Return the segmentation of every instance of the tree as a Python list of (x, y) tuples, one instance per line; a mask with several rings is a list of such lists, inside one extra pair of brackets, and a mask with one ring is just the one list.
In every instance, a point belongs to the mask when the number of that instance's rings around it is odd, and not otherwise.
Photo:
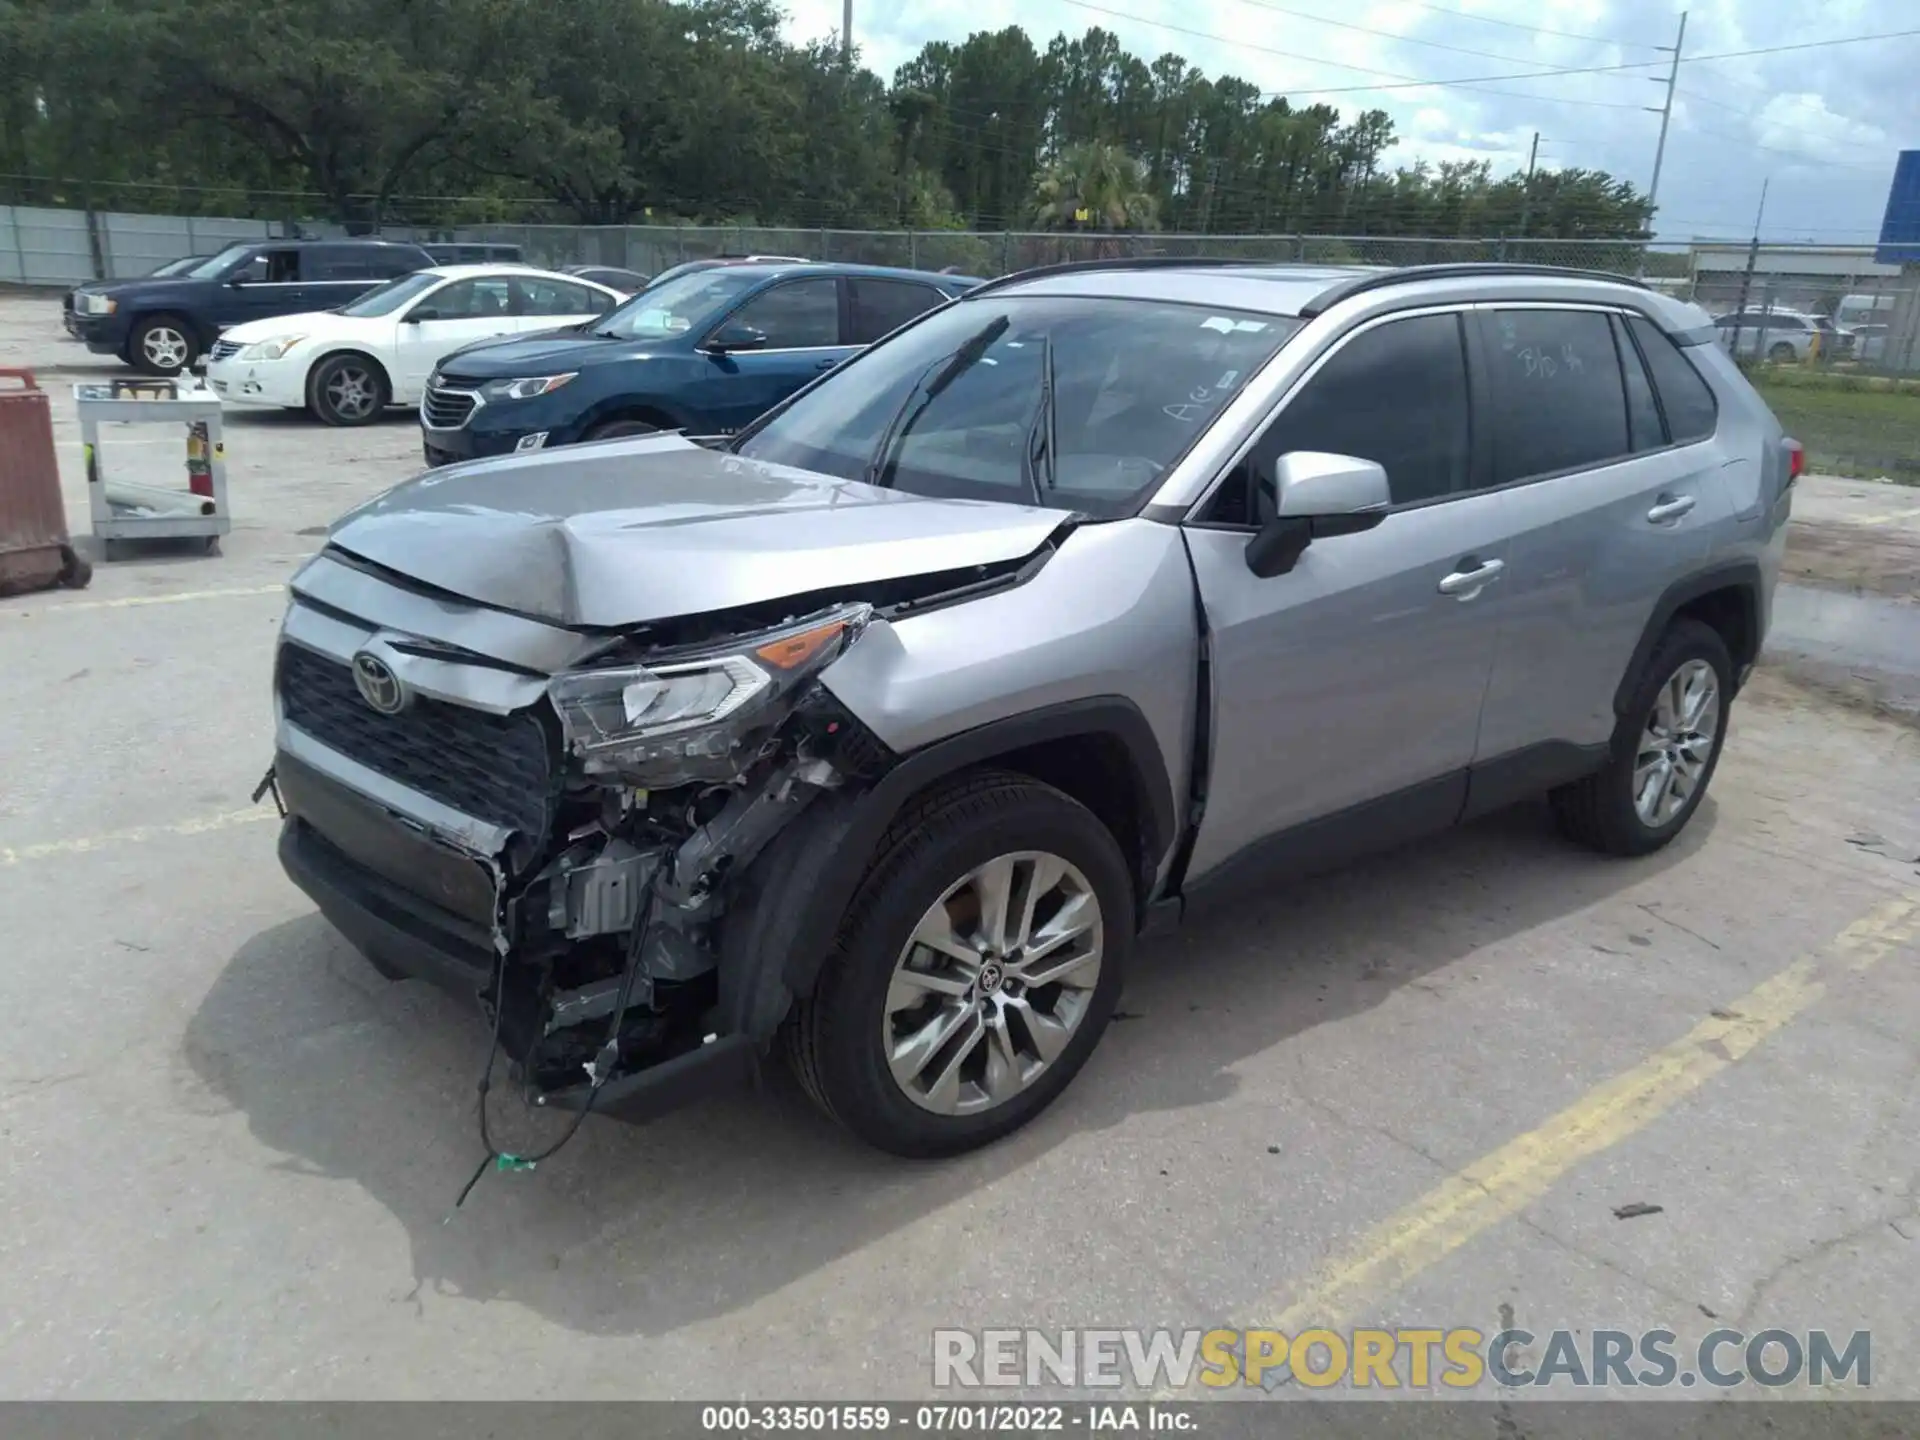
[(1069, 146), (1034, 179), (1034, 220), (1044, 229), (1143, 230), (1157, 227), (1157, 202), (1148, 189), (1148, 168), (1117, 145), (1088, 142)]

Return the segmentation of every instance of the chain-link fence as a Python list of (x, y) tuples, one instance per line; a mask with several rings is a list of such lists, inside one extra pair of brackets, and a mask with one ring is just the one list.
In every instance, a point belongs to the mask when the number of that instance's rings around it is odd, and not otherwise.
[[(1822, 471), (1920, 480), (1920, 306), (1920, 268), (1879, 265), (1870, 247), (1844, 247), (1500, 238), (860, 230), (732, 226), (481, 224), (451, 228), (384, 226), (384, 236), (429, 244), (515, 246), (525, 261), (545, 266), (604, 265), (652, 275), (684, 261), (723, 255), (760, 255), (899, 266), (988, 277), (1066, 261), (1185, 255), (1254, 262), (1395, 265), (1509, 260), (1632, 274), (1664, 292), (1701, 304), (1721, 324), (1721, 336)], [(294, 236), (335, 239), (347, 231), (331, 224), (0, 205), (0, 281), (63, 285), (144, 274), (183, 255), (208, 253), (232, 242)]]

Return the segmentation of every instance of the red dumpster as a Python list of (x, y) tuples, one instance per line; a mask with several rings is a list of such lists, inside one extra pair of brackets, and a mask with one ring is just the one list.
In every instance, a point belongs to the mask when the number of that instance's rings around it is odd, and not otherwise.
[(30, 371), (0, 368), (0, 596), (41, 589), (54, 584), (83, 588), (91, 579), (91, 566), (70, 545), (60, 487), (48, 397)]

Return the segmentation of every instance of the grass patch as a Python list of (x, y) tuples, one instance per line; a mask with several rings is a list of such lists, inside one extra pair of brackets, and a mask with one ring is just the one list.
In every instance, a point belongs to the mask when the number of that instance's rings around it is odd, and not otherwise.
[(1903, 484), (1920, 485), (1920, 387), (1906, 381), (1873, 383), (1881, 377), (1826, 376), (1800, 371), (1758, 369), (1749, 377), (1790, 435), (1806, 447), (1809, 471), (1863, 478), (1887, 477)]

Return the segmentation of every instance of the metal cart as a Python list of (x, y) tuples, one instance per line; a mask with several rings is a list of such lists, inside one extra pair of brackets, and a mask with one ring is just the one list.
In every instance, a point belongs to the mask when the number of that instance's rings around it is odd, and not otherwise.
[[(75, 385), (74, 396), (83, 442), (92, 530), (108, 560), (116, 557), (116, 541), (139, 539), (200, 538), (209, 554), (217, 551), (220, 537), (230, 531), (221, 400), (192, 377), (126, 380)], [(171, 423), (185, 426), (186, 488), (144, 484), (110, 478), (102, 460), (99, 428), (102, 422)]]

